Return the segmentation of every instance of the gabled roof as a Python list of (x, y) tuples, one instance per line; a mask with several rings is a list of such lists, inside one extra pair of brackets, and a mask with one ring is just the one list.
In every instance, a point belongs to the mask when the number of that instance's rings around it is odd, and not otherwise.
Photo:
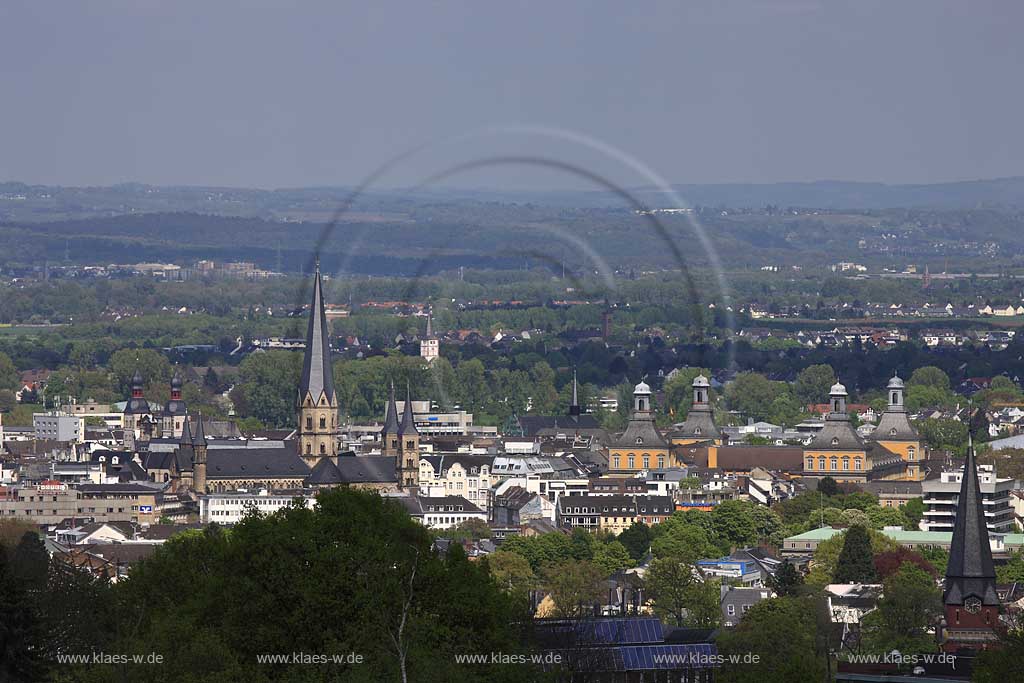
[(257, 479), (306, 477), (310, 472), (309, 468), (298, 454), (292, 448), (222, 448), (209, 450), (207, 457), (207, 476), (208, 480), (252, 478)]
[(325, 314), (319, 261), (317, 261), (313, 287), (313, 293), (307, 330), (303, 367), (299, 390), (299, 403), (308, 395), (317, 403), (320, 399), (321, 395), (325, 395), (328, 401), (333, 403), (335, 395), (327, 319)]
[(310, 486), (339, 484), (343, 482), (342, 476), (340, 471), (332, 458), (321, 458), (313, 468), (305, 482)]
[(341, 476), (342, 483), (396, 483), (398, 479), (396, 469), (396, 458), (392, 456), (354, 456), (339, 456), (337, 465)]

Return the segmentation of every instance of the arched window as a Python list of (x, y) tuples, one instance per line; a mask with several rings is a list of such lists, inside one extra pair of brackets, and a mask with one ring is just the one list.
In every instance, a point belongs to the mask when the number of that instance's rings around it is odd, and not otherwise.
[(643, 438), (641, 437), (637, 437), (635, 443), (638, 445), (642, 445), (643, 443)]
[(831, 444), (833, 446), (837, 446), (839, 445), (839, 441), (837, 437), (833, 437)]
[(631, 455), (628, 456), (628, 468), (630, 469), (634, 469), (635, 467), (635, 456), (631, 454)]
[(321, 430), (326, 428), (326, 416), (321, 416), (319, 421)]
[(908, 460), (912, 461), (916, 459), (916, 449), (912, 446), (911, 446), (907, 448)]
[(319, 451), (320, 449), (320, 454), (325, 454), (326, 452), (326, 445), (323, 443), (321, 443), (320, 446)]
[(820, 456), (818, 460), (818, 469), (824, 471), (826, 468), (826, 459), (824, 456)]
[(696, 427), (694, 430), (694, 434), (698, 436), (701, 434), (701, 429), (700, 427)]
[(312, 418), (311, 416), (307, 416), (305, 421), (307, 430), (312, 430)]
[(312, 452), (312, 448), (311, 444), (307, 443), (305, 449), (306, 454), (311, 454)]
[(806, 466), (808, 470), (813, 470), (814, 468), (814, 458), (812, 457), (808, 457), (807, 459)]
[(834, 471), (838, 470), (838, 458), (834, 456), (830, 458), (830, 467), (832, 471)]

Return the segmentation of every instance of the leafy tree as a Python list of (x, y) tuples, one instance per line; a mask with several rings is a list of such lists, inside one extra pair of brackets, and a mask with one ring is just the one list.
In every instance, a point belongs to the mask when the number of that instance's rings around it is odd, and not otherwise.
[(938, 572), (927, 559), (919, 553), (901, 546), (898, 549), (875, 554), (874, 563), (879, 578), (886, 579), (898, 572), (905, 564), (916, 566), (934, 578), (938, 576)]
[(998, 647), (987, 649), (980, 652), (973, 663), (972, 680), (976, 683), (1002, 683), (1015, 680), (1024, 680), (1024, 628), (1018, 623), (1002, 636)]
[(503, 551), (516, 553), (524, 557), (530, 564), (532, 570), (536, 572), (546, 565), (559, 563), (572, 558), (572, 549), (569, 538), (560, 532), (551, 532), (530, 537), (514, 536), (507, 539), (503, 542), (501, 547)]
[(1009, 584), (1017, 582), (1024, 583), (1024, 554), (1019, 550), (1012, 552), (1008, 561), (996, 568), (997, 583)]
[[(820, 542), (815, 550), (810, 572), (806, 578), (806, 583), (819, 586), (834, 582), (834, 577), (840, 556), (849, 530), (845, 532), (837, 533), (827, 540)], [(872, 555), (890, 550), (895, 550), (900, 546), (886, 535), (874, 530), (868, 529), (867, 531), (870, 541)]]
[(673, 623), (677, 626), (684, 626), (686, 622), (687, 608), (690, 601), (689, 588), (695, 580), (693, 565), (675, 557), (660, 557), (652, 560), (645, 576), (645, 586), (649, 597), (653, 600), (655, 613), (666, 622)]
[[(520, 675), (502, 668), (466, 669), (455, 664), (454, 653), (464, 651), (468, 641), (482, 651), (518, 649), (518, 636), (513, 625), (524, 618), (519, 599), (502, 591), (488, 574), (488, 564), (470, 562), (456, 543), (444, 557), (432, 553), (430, 535), (393, 501), (361, 491), (340, 489), (319, 494), (316, 510), (295, 504), (271, 516), (251, 515), (226, 534), (213, 525), (203, 532), (176, 536), (134, 567), (128, 579), (116, 585), (117, 600), (127, 609), (121, 619), (136, 626), (112, 647), (124, 653), (158, 652), (165, 655), (163, 667), (129, 667), (123, 674), (134, 681), (190, 680), (195, 681), (264, 680), (282, 675), (275, 667), (258, 664), (256, 654), (268, 652), (362, 653), (366, 659), (356, 670), (338, 664), (331, 675), (343, 678), (354, 675), (367, 680), (477, 680)], [(254, 619), (260, 614), (275, 614), (275, 619)]]
[(832, 366), (825, 364), (820, 364), (807, 367), (798, 374), (794, 386), (794, 393), (802, 405), (822, 403), (826, 401), (831, 387), (837, 382), (836, 376)]
[(780, 597), (787, 596), (795, 596), (800, 588), (805, 583), (802, 575), (787, 558), (779, 567), (774, 574), (769, 577), (769, 584), (776, 592)]
[(817, 489), (820, 494), (831, 497), (839, 494), (840, 490), (837, 483), (833, 477), (826, 476), (819, 481)]
[(908, 501), (901, 506), (900, 509), (905, 519), (903, 527), (907, 530), (918, 530), (920, 522), (926, 509), (922, 498), (915, 498)]
[(599, 604), (603, 599), (602, 583), (606, 576), (602, 570), (592, 563), (587, 561), (567, 560), (560, 563), (548, 566), (543, 573), (543, 579), (555, 606), (555, 613), (562, 618), (579, 618), (591, 614), (595, 604)]
[(968, 432), (968, 426), (962, 421), (950, 419), (926, 419), (918, 422), (917, 426), (920, 438), (931, 451), (950, 451), (960, 456), (965, 456)]
[(633, 560), (639, 562), (647, 555), (650, 549), (651, 541), (651, 528), (642, 521), (633, 522), (631, 526), (618, 535), (618, 539), (625, 547)]
[(721, 617), (720, 597), (721, 593), (721, 582), (717, 580), (706, 579), (702, 581), (696, 581), (689, 586), (686, 593), (687, 605), (687, 614), (685, 625), (692, 628), (715, 628), (720, 625)]
[(770, 407), (779, 396), (789, 396), (789, 385), (782, 382), (772, 382), (763, 375), (753, 372), (744, 372), (737, 375), (735, 379), (727, 385), (725, 393), (727, 402), (730, 408), (756, 420), (764, 420), (768, 418), (770, 413)]
[(756, 543), (763, 530), (758, 528), (758, 521), (773, 524), (774, 520), (770, 517), (755, 517), (760, 511), (756, 508), (768, 509), (750, 501), (736, 500), (727, 500), (716, 506), (711, 512), (712, 525), (716, 536), (732, 547), (742, 547), (751, 545)]
[(930, 387), (942, 390), (947, 390), (951, 387), (949, 377), (942, 369), (935, 366), (925, 366), (915, 369), (907, 382), (907, 387), (921, 386)]
[(949, 558), (949, 552), (940, 546), (926, 546), (918, 549), (919, 554), (933, 567), (938, 576), (944, 576), (946, 572)]
[(20, 376), (11, 359), (7, 354), (0, 352), (0, 389), (12, 390), (13, 391), (20, 388)]
[(835, 583), (871, 583), (877, 580), (877, 575), (873, 562), (873, 557), (870, 538), (867, 529), (861, 525), (853, 525), (845, 534), (843, 546), (837, 562), (834, 577)]
[(625, 546), (618, 539), (607, 543), (598, 543), (595, 548), (593, 558), (593, 563), (604, 572), (606, 577), (620, 570), (634, 566), (635, 562), (630, 556)]
[(933, 577), (927, 572), (911, 563), (904, 563), (901, 568), (884, 582), (883, 596), (879, 601), (876, 609), (864, 618), (862, 626), (865, 647), (870, 651), (881, 653), (897, 650), (904, 652), (929, 652), (935, 649), (935, 642), (926, 631), (939, 617), (942, 609), (941, 594)]
[(520, 554), (503, 550), (498, 550), (488, 555), (486, 559), (490, 572), (498, 585), (509, 592), (524, 591), (532, 587), (536, 581), (536, 577), (527, 560)]
[[(824, 679), (826, 669), (825, 657), (818, 645), (816, 607), (810, 598), (781, 597), (761, 601), (753, 605), (737, 626), (722, 632), (717, 641), (719, 652), (726, 657), (718, 679), (726, 683), (788, 683), (792, 681), (812, 681)], [(749, 654), (758, 655), (757, 664), (744, 662), (743, 657)], [(737, 663), (730, 663), (731, 656), (735, 656)]]
[(40, 646), (43, 635), (39, 622), (32, 607), (32, 602), (22, 583), (11, 569), (6, 549), (0, 544), (0, 629), (0, 680), (27, 681), (43, 680), (44, 676), (44, 665), (40, 657)]
[(871, 527), (875, 529), (881, 529), (887, 526), (903, 527), (906, 521), (906, 517), (899, 508), (894, 507), (872, 506), (867, 512)]
[(673, 557), (692, 564), (698, 560), (719, 555), (723, 551), (711, 542), (706, 531), (700, 527), (676, 520), (677, 515), (658, 526), (669, 524), (669, 528), (659, 533), (651, 545), (651, 551), (655, 557)]

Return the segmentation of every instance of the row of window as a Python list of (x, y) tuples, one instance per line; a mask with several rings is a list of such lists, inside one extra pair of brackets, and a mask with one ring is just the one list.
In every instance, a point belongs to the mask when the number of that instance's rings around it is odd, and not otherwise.
[[(817, 459), (818, 466), (817, 470), (824, 471), (828, 469), (832, 471), (839, 471), (840, 458), (833, 456), (827, 459), (824, 455)], [(850, 471), (851, 458), (847, 456), (841, 457), (842, 463), (842, 471)], [(810, 456), (806, 458), (806, 470), (815, 470), (815, 458)], [(854, 466), (854, 471), (858, 471), (862, 470), (862, 457), (852, 458)]]
[[(636, 456), (630, 453), (627, 457), (627, 469), (636, 469)], [(621, 456), (615, 455), (612, 459), (612, 469), (621, 469)], [(651, 458), (649, 455), (642, 455), (642, 465), (643, 469), (650, 469)], [(657, 468), (662, 469), (665, 467), (665, 456), (657, 456)]]

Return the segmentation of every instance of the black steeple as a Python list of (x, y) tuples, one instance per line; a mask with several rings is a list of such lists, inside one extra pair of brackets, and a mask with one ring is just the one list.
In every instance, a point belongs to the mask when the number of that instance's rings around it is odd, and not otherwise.
[(317, 405), (322, 395), (326, 395), (327, 402), (334, 403), (334, 390), (328, 329), (326, 317), (319, 263), (317, 259), (307, 332), (302, 375), (299, 391), (299, 403), (301, 404), (308, 392)]
[(193, 443), (193, 438), (191, 432), (190, 422), (191, 422), (190, 418), (186, 416), (183, 422), (182, 433), (178, 444), (183, 447), (191, 447)]
[(946, 605), (961, 605), (973, 595), (984, 605), (999, 606), (999, 600), (995, 590), (995, 574), (975, 459), (973, 436), (969, 433), (968, 451), (960, 489), (946, 575), (944, 601)]
[(407, 434), (419, 434), (414, 422), (411, 395), (411, 390), (407, 382), (407, 394), (403, 409), (403, 414), (401, 423), (398, 429), (398, 434), (403, 436)]
[(381, 433), (387, 435), (393, 434), (397, 434), (399, 430), (398, 416), (395, 395), (394, 383), (392, 382), (390, 387), (388, 404), (386, 409), (385, 422)]
[(579, 404), (577, 378), (576, 368), (574, 366), (573, 371), (572, 397), (569, 409), (569, 415), (576, 417), (581, 414), (581, 408)]
[(196, 430), (194, 434), (192, 442), (194, 446), (206, 446), (208, 445), (204, 430), (202, 415), (203, 414), (199, 413), (196, 426)]

